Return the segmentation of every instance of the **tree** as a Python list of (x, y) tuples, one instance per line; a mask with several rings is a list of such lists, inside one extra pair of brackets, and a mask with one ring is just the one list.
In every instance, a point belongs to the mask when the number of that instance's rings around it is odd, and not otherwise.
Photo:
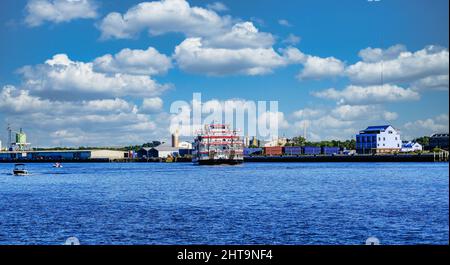
[(304, 146), (306, 142), (306, 139), (303, 137), (299, 136), (297, 137), (293, 137), (292, 140), (291, 145), (294, 146)]
[(438, 147), (435, 147), (430, 151), (435, 152), (437, 153), (442, 151), (443, 150)]
[(428, 136), (422, 136), (424, 137), (420, 137), (413, 140), (413, 141), (418, 143), (422, 145), (424, 147), (429, 145), (429, 143), (430, 137)]
[(344, 148), (350, 150), (354, 150), (356, 147), (356, 140), (354, 139), (347, 140), (343, 141), (339, 140), (327, 140), (316, 142), (308, 141), (304, 138), (300, 136), (296, 137), (294, 137), (290, 140), (288, 144), (285, 145), (290, 146), (305, 146), (326, 147), (337, 147)]
[(156, 147), (160, 145), (162, 143), (159, 141), (154, 141), (146, 143), (145, 143), (141, 146), (144, 147)]

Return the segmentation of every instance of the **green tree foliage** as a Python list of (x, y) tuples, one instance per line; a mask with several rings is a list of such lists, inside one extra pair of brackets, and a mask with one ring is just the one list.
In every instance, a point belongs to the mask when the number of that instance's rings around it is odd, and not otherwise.
[(442, 148), (441, 150), (439, 147), (435, 147), (430, 151), (434, 152), (439, 153), (437, 152), (442, 152)]
[(285, 145), (292, 146), (304, 146), (306, 141), (304, 137), (299, 136), (297, 137), (293, 137), (289, 143)]
[(424, 137), (420, 137), (413, 140), (413, 142), (416, 142), (420, 144), (424, 147), (429, 145), (429, 144), (430, 137), (428, 136), (422, 136)]
[(356, 148), (356, 140), (354, 139), (342, 141), (338, 140), (321, 141), (317, 142), (307, 141), (304, 137), (298, 136), (299, 137), (294, 137), (290, 140), (286, 146), (310, 146), (323, 147), (321, 146), (328, 147), (337, 147), (344, 148), (350, 150), (352, 150)]
[(151, 141), (153, 142), (145, 143), (141, 146), (144, 147), (156, 147), (162, 144), (161, 143), (160, 141)]

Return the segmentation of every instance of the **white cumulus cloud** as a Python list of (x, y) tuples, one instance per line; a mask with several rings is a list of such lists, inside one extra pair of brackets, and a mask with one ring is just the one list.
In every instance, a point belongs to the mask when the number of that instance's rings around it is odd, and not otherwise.
[(67, 22), (76, 19), (85, 19), (97, 17), (97, 6), (94, 1), (86, 0), (30, 0), (26, 6), (26, 15), (25, 22), (30, 26), (38, 26), (47, 21), (55, 23)]
[(0, 110), (2, 110), (2, 113), (6, 114), (14, 112), (15, 113), (23, 113), (30, 112), (41, 109), (46, 109), (49, 104), (49, 100), (41, 100), (40, 98), (34, 97), (30, 95), (29, 91), (25, 90), (19, 90), (14, 87), (15, 86), (7, 85), (2, 88), (0, 95)]
[(331, 115), (343, 120), (349, 120), (353, 121), (358, 120), (381, 120), (392, 121), (398, 118), (398, 114), (394, 112), (387, 111), (382, 108), (381, 105), (340, 105), (331, 111)]
[(227, 16), (220, 16), (212, 10), (199, 7), (191, 7), (187, 1), (183, 0), (160, 0), (162, 1), (143, 2), (131, 7), (128, 11), (123, 14), (115, 12), (110, 13), (100, 22), (99, 27), (103, 38), (131, 38), (140, 32), (144, 30), (148, 31), (151, 35), (159, 35), (164, 33), (173, 32), (183, 33), (187, 36), (205, 36), (216, 35), (226, 30), (231, 24), (231, 18)]
[[(402, 82), (409, 83), (424, 78), (435, 75), (441, 75), (448, 74), (449, 68), (449, 54), (448, 49), (430, 45), (419, 51), (413, 52), (402, 51), (402, 48), (392, 54), (397, 56), (390, 56), (381, 62), (380, 55), (362, 55), (365, 60), (349, 66), (346, 70), (346, 73), (353, 83), (358, 84), (379, 84), (381, 81), (381, 72), (385, 83), (397, 83)], [(380, 51), (383, 55), (388, 52)]]
[(449, 133), (449, 116), (447, 112), (431, 118), (421, 119), (405, 123), (403, 126), (403, 131), (409, 136), (414, 137), (428, 135), (428, 136), (434, 133)]
[(228, 11), (228, 7), (224, 4), (221, 2), (213, 2), (215, 3), (208, 4), (205, 6), (209, 9), (219, 12)]
[(340, 105), (333, 107), (328, 107), (324, 106), (315, 108), (306, 108), (295, 111), (292, 115), (294, 119), (291, 122), (294, 135), (303, 135), (303, 130), (306, 124), (307, 132), (307, 137), (311, 140), (326, 140), (337, 139), (341, 140), (354, 139), (355, 134), (360, 130), (365, 128), (370, 124), (383, 124), (392, 122), (398, 118), (398, 114), (387, 110), (380, 104), (374, 105)]
[(205, 39), (205, 45), (210, 47), (219, 48), (230, 48), (234, 49), (245, 48), (264, 48), (271, 47), (274, 43), (274, 37), (269, 33), (261, 32), (254, 26), (252, 22), (243, 22), (241, 23), (236, 23), (231, 29), (231, 30), (222, 34), (210, 37)]
[(149, 47), (148, 49), (144, 50), (137, 49), (133, 50), (127, 48), (122, 50), (114, 55), (107, 54), (97, 58), (93, 61), (93, 68), (95, 71), (111, 73), (122, 73), (138, 75), (152, 75), (165, 74), (171, 66), (171, 59), (167, 56), (158, 52), (155, 48)]
[(146, 75), (135, 75), (116, 73), (111, 75), (94, 71), (92, 62), (86, 62), (73, 61), (65, 54), (57, 54), (43, 64), (32, 66), (27, 66), (23, 67), (18, 71), (22, 74), (24, 81), (24, 86), (33, 93), (41, 95), (45, 95), (52, 98), (77, 99), (86, 97), (123, 96), (152, 96), (160, 94), (168, 88), (168, 85), (161, 85)]
[(290, 47), (279, 49), (279, 50), (284, 58), (288, 64), (301, 64), (305, 63), (308, 57), (309, 56), (305, 54), (298, 49), (294, 47), (288, 46)]
[(293, 115), (295, 118), (304, 119), (316, 118), (317, 117), (324, 114), (322, 109), (306, 108), (302, 109), (301, 109), (294, 112)]
[(161, 111), (163, 106), (163, 100), (159, 97), (155, 97), (151, 98), (144, 98), (141, 106), (140, 111), (146, 113), (151, 113)]
[(440, 75), (430, 76), (416, 81), (411, 84), (412, 89), (419, 91), (434, 90), (444, 91), (448, 91), (449, 89), (449, 76), (448, 74), (446, 75)]
[(244, 74), (249, 75), (257, 75), (269, 73), (275, 68), (286, 65), (284, 58), (282, 57), (271, 48), (247, 48), (235, 49), (213, 48), (204, 47), (201, 38), (188, 38), (175, 48), (174, 58), (181, 69), (187, 72), (194, 73), (198, 73), (210, 75)]
[(301, 79), (319, 79), (329, 77), (334, 77), (342, 75), (344, 73), (345, 65), (342, 61), (333, 57), (329, 57), (323, 58), (315, 56), (308, 56), (304, 65), (303, 70), (299, 73), (298, 78)]
[(139, 144), (152, 140), (159, 140), (162, 135), (167, 134), (168, 122), (168, 115), (163, 113), (152, 115), (148, 115), (140, 111), (137, 105), (121, 98), (86, 100), (51, 100), (32, 95), (25, 89), (20, 89), (9, 85), (3, 87), (0, 91), (0, 118), (2, 122), (9, 123), (16, 127), (24, 127), (31, 141), (34, 146), (52, 146), (56, 145), (69, 146), (89, 145), (94, 146), (116, 146), (132, 144)]
[(390, 60), (398, 58), (399, 55), (404, 52), (407, 52), (406, 46), (399, 44), (392, 46), (387, 49), (384, 50), (379, 48), (373, 48), (369, 47), (364, 49), (359, 52), (359, 56), (363, 59), (364, 62), (378, 62), (382, 60)]
[(382, 86), (359, 86), (351, 85), (342, 90), (337, 90), (333, 88), (311, 93), (316, 97), (335, 100), (341, 104), (350, 104), (354, 105), (363, 104), (368, 104), (390, 102), (404, 101), (411, 100), (419, 100), (419, 94), (411, 89), (407, 89), (394, 85), (386, 84)]

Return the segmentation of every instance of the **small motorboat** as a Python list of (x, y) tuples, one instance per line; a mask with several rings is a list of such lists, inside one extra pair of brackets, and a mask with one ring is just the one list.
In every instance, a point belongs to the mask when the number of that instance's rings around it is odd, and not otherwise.
[(14, 171), (13, 169), (13, 174), (17, 176), (24, 176), (29, 174), (28, 170), (25, 168), (25, 164), (15, 164)]
[(56, 168), (62, 168), (63, 167), (61, 163), (58, 162), (54, 164), (53, 167)]

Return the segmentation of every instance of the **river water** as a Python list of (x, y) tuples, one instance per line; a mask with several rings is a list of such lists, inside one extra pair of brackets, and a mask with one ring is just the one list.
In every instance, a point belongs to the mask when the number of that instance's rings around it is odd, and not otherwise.
[(51, 164), (27, 164), (31, 175), (23, 177), (11, 175), (13, 164), (0, 164), (0, 244), (63, 244), (67, 237), (76, 236), (82, 244), (326, 244), (339, 244), (350, 245), (363, 244), (368, 237), (375, 236), (384, 244), (449, 244), (449, 163), (247, 163), (237, 166), (195, 166), (189, 163), (66, 163), (63, 168), (52, 168)]

